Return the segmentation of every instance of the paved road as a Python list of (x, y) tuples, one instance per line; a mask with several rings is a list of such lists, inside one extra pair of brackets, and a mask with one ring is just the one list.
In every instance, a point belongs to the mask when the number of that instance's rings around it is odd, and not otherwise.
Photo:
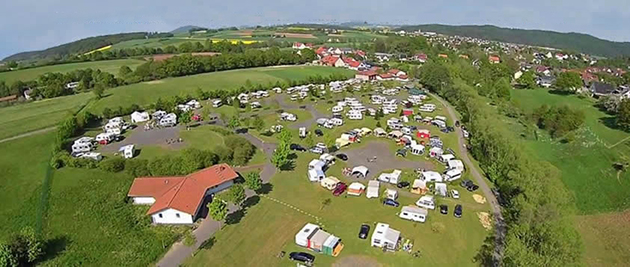
[[(398, 157), (390, 150), (388, 142), (394, 142), (389, 139), (383, 139), (383, 140), (371, 142), (365, 146), (360, 148), (344, 150), (340, 151), (348, 156), (347, 164), (351, 168), (358, 166), (363, 166), (368, 167), (369, 171), (365, 179), (370, 180), (384, 171), (388, 169), (414, 169), (418, 168), (427, 169), (433, 169), (434, 165), (429, 162), (423, 161), (413, 161)], [(373, 157), (376, 156), (378, 160), (371, 162), (366, 161)]]
[(303, 127), (309, 128), (316, 124), (315, 121), (319, 118), (330, 117), (320, 112), (311, 104), (292, 104), (285, 101), (284, 95), (278, 93), (275, 97), (279, 104), (280, 108), (287, 110), (290, 109), (296, 109), (301, 106), (305, 106), (305, 109), (311, 113), (311, 119), (298, 123), (291, 124), (289, 127), (295, 129)]
[(56, 129), (56, 126), (52, 126), (54, 127), (50, 127), (42, 129), (29, 132), (14, 136), (10, 137), (0, 140), (0, 143), (10, 141), (21, 138), (26, 137), (37, 134), (48, 132), (53, 130)]
[[(207, 240), (215, 234), (222, 227), (223, 223), (212, 219), (208, 217), (208, 218), (202, 220), (198, 228), (193, 231), (193, 233), (197, 240), (196, 244), (190, 247), (185, 246), (182, 242), (175, 243), (171, 248), (157, 264), (160, 267), (175, 267), (179, 266), (190, 256)], [(267, 143), (248, 133), (243, 133), (242, 136), (248, 140), (255, 146), (264, 152), (268, 159), (270, 159), (277, 145), (274, 143)], [(276, 170), (275, 166), (268, 161), (264, 165), (260, 176), (263, 183), (268, 183), (275, 174)], [(229, 213), (235, 212), (241, 208), (231, 204), (228, 207)], [(256, 195), (254, 191), (247, 189), (246, 194), (247, 198)], [(219, 120), (216, 124), (219, 125), (223, 125), (223, 122)]]
[[(501, 266), (502, 258), (504, 247), (504, 242), (506, 230), (506, 226), (501, 212), (501, 208), (496, 198), (492, 192), (490, 187), (487, 182), (473, 163), (468, 154), (468, 150), (464, 147), (466, 143), (460, 128), (456, 126), (456, 132), (458, 136), (458, 140), (459, 144), (458, 149), (462, 159), (470, 171), (474, 179), (484, 194), (491, 206), (491, 208), (495, 222), (495, 249), (493, 257), (494, 266)], [(451, 105), (437, 95), (431, 94), (431, 96), (438, 100), (447, 110), (452, 121), (456, 121), (459, 120)]]

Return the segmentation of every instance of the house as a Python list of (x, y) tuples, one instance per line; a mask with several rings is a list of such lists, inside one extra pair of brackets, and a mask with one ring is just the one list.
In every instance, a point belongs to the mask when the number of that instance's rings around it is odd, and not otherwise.
[(148, 112), (144, 112), (134, 111), (131, 115), (131, 122), (134, 123), (144, 122), (149, 120), (150, 118)]
[(358, 61), (350, 57), (346, 57), (342, 59), (348, 68), (354, 70), (358, 70), (362, 64)]
[(549, 68), (545, 66), (541, 65), (537, 66), (536, 69), (535, 69), (537, 73), (540, 73), (545, 76), (550, 76), (551, 74), (551, 72)]
[(369, 81), (376, 80), (378, 75), (375, 71), (360, 71), (355, 74), (355, 79), (366, 81)]
[(501, 61), (499, 56), (494, 55), (490, 55), (488, 61), (492, 64), (496, 64), (501, 62), (499, 61)]
[(333, 235), (322, 230), (318, 225), (307, 223), (295, 236), (295, 243), (299, 246), (303, 247), (315, 252), (335, 257), (343, 250), (344, 246), (340, 238)]
[(392, 54), (384, 53), (376, 52), (378, 53), (374, 53), (375, 58), (380, 62), (389, 61), (393, 56)]
[(388, 251), (394, 251), (397, 249), (400, 239), (400, 232), (391, 228), (388, 224), (381, 223), (377, 223), (372, 235), (371, 240), (371, 247), (378, 247)]
[(421, 174), (421, 178), (426, 182), (442, 182), (443, 180), (443, 179), (440, 173), (433, 171), (423, 171)]
[(366, 187), (362, 184), (358, 182), (352, 182), (348, 187), (347, 195), (359, 196), (364, 192)]
[(430, 196), (426, 195), (428, 196), (422, 196), (415, 204), (420, 207), (433, 210), (434, 208), (435, 210), (435, 201), (434, 196)]
[(324, 46), (320, 47), (314, 52), (320, 57), (320, 58), (326, 56), (328, 53), (328, 49)]
[(368, 183), (368, 185), (366, 193), (366, 197), (369, 198), (379, 198), (380, 184), (377, 180), (370, 180)]
[(542, 87), (548, 88), (552, 86), (553, 85), (555, 81), (555, 77), (551, 76), (542, 76), (537, 79), (537, 84)]
[(205, 198), (230, 187), (239, 175), (227, 164), (219, 164), (195, 172), (186, 176), (156, 177), (141, 177), (134, 179), (127, 196), (131, 198), (134, 204), (152, 205), (146, 214), (150, 215), (154, 224), (191, 224), (200, 216), (200, 212), (204, 206)]
[(306, 48), (311, 49), (313, 48), (313, 44), (311, 43), (306, 43), (294, 42), (292, 46), (293, 49), (299, 49), (297, 50), (308, 49)]
[(425, 63), (427, 61), (428, 57), (427, 55), (423, 53), (419, 53), (419, 54), (414, 55), (413, 59), (420, 62), (421, 63)]
[(399, 215), (400, 218), (417, 222), (425, 222), (428, 215), (428, 211), (425, 209), (417, 207), (411, 206), (403, 206)]
[(328, 66), (339, 67), (346, 67), (346, 63), (340, 58), (342, 57), (329, 55), (324, 57), (320, 60), (320, 61), (322, 65)]
[(335, 177), (330, 176), (325, 178), (320, 181), (320, 185), (325, 188), (329, 190), (334, 190), (338, 183), (340, 183), (340, 180)]
[(176, 125), (177, 123), (177, 115), (173, 113), (170, 113), (165, 115), (160, 118), (158, 124), (163, 127), (171, 127)]
[(381, 74), (377, 76), (376, 77), (377, 80), (390, 80), (394, 78), (394, 75), (393, 75), (389, 73), (385, 73)]
[(598, 97), (612, 94), (615, 90), (615, 89), (611, 84), (600, 82), (594, 82), (590, 85), (589, 90), (593, 96)]
[(397, 69), (391, 69), (387, 72), (390, 74), (392, 74), (392, 75), (397, 77), (402, 76), (406, 76), (406, 73), (403, 71), (401, 71)]
[(401, 170), (395, 170), (390, 173), (384, 173), (380, 174), (377, 180), (384, 182), (393, 184), (397, 184), (398, 183), (402, 173)]

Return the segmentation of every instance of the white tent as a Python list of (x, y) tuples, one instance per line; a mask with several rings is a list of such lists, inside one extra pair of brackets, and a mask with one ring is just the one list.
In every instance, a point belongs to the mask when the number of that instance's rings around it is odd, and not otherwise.
[(368, 182), (368, 186), (366, 194), (367, 199), (368, 198), (378, 198), (379, 194), (380, 185), (378, 181), (374, 180), (372, 180)]
[(355, 175), (353, 174), (357, 173), (363, 176), (364, 177), (366, 177), (369, 171), (367, 167), (363, 166), (357, 166), (352, 169), (352, 174)]
[(375, 128), (373, 132), (375, 136), (380, 137), (386, 136), (387, 134), (385, 130), (381, 128)]
[(425, 171), (420, 174), (425, 182), (442, 182), (442, 177), (440, 174), (440, 173), (433, 171)]
[(435, 190), (436, 194), (441, 196), (446, 197), (447, 195), (447, 185), (444, 183), (435, 183)]
[(384, 182), (395, 184), (397, 184), (399, 180), (401, 175), (401, 171), (399, 170), (395, 170), (390, 173), (383, 173), (379, 175), (378, 180)]

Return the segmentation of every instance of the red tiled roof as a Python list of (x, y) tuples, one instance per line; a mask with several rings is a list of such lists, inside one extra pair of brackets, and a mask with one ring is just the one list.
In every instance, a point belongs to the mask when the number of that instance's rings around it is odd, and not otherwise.
[(379, 76), (384, 79), (391, 78), (393, 77), (393, 75), (388, 73), (383, 73), (385, 74), (380, 74)]
[(368, 71), (361, 71), (357, 72), (358, 75), (362, 75), (371, 76), (376, 75), (378, 74), (374, 71), (370, 70)]
[(328, 55), (321, 59), (321, 62), (328, 65), (334, 65), (340, 58), (341, 57), (337, 56)]
[(355, 53), (356, 54), (363, 57), (367, 54), (363, 51), (361, 50), (356, 50)]
[(489, 56), (489, 60), (494, 62), (498, 62), (500, 61), (500, 57), (496, 56), (491, 56), (493, 55)]
[(394, 75), (395, 75), (399, 72), (401, 71), (397, 69), (391, 69), (387, 72)]
[(316, 50), (316, 54), (319, 54), (320, 55), (327, 51), (327, 48), (323, 46), (321, 47), (320, 47)]
[(206, 191), (210, 188), (235, 179), (239, 176), (228, 164), (218, 164), (193, 173), (186, 176), (170, 177), (141, 177), (135, 179), (128, 193), (128, 197), (153, 197), (155, 202), (148, 211), (147, 214), (152, 214), (168, 208), (172, 208), (193, 215), (196, 213), (199, 205), (205, 196)]

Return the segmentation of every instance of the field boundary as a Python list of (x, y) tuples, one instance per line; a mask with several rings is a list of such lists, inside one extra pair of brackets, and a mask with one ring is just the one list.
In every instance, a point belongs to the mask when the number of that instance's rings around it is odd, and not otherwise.
[(35, 230), (39, 235), (43, 234), (44, 221), (47, 215), (48, 210), (49, 206), (49, 202), (52, 185), (52, 178), (54, 175), (53, 167), (49, 164), (53, 157), (53, 154), (51, 150), (48, 162), (46, 164), (46, 170), (43, 182), (42, 183), (42, 189), (39, 204), (37, 208), (36, 215), (36, 221), (35, 219), (36, 225)]

